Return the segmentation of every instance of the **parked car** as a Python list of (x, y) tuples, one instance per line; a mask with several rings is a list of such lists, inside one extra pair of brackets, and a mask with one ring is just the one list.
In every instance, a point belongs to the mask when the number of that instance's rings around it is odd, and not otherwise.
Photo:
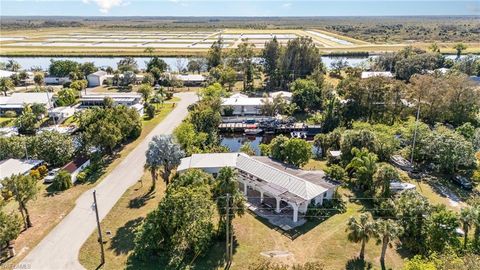
[(53, 169), (49, 171), (47, 175), (44, 179), (44, 183), (52, 183), (54, 179), (58, 173), (60, 169), (61, 168), (55, 168), (57, 169)]
[(473, 188), (471, 181), (470, 181), (464, 176), (458, 175), (454, 175), (452, 178), (453, 182), (457, 184), (463, 188), (463, 189), (470, 190)]

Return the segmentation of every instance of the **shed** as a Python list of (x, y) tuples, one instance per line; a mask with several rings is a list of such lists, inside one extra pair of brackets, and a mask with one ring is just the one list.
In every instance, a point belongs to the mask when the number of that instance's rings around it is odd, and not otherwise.
[(107, 72), (102, 70), (99, 70), (95, 72), (88, 75), (87, 76), (88, 86), (91, 87), (101, 86), (106, 78), (107, 78)]
[(78, 157), (73, 160), (64, 166), (64, 167), (61, 169), (66, 171), (71, 174), (71, 179), (72, 183), (75, 183), (77, 179), (78, 174), (82, 171), (88, 166), (90, 165), (90, 161), (91, 160), (86, 157)]

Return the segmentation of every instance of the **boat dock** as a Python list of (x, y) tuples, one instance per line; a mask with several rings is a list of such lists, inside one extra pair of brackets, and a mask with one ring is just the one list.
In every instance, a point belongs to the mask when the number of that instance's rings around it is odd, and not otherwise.
[(309, 135), (313, 131), (319, 131), (314, 134), (319, 133), (321, 126), (319, 125), (309, 125), (302, 123), (285, 124), (271, 125), (263, 125), (260, 123), (220, 123), (219, 128), (220, 132), (231, 133), (242, 132), (246, 129), (252, 129), (259, 128), (266, 132), (271, 132), (277, 134), (288, 133), (296, 131), (306, 131)]

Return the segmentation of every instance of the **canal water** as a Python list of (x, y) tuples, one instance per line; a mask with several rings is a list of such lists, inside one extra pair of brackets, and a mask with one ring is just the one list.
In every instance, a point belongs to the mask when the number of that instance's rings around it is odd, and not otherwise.
[[(253, 150), (254, 150), (256, 155), (261, 155), (260, 148), (260, 144), (267, 144), (271, 142), (271, 141), (276, 135), (249, 136), (241, 134), (221, 134), (220, 138), (221, 140), (221, 145), (226, 147), (232, 152), (239, 152), (242, 145), (248, 142)], [(317, 154), (318, 152), (316, 146), (315, 148), (312, 143), (312, 154)], [(288, 137), (290, 135), (283, 134)], [(311, 142), (311, 138), (309, 141)]]
[(260, 149), (259, 145), (263, 143), (264, 144), (268, 144), (275, 136), (248, 136), (241, 134), (221, 134), (221, 145), (226, 147), (232, 152), (239, 152), (242, 145), (248, 142), (257, 155), (260, 155)]
[[(111, 67), (115, 68), (122, 57), (10, 57), (0, 56), (0, 62), (6, 62), (9, 60), (15, 60), (20, 64), (22, 69), (28, 70), (35, 67), (38, 67), (44, 70), (47, 70), (50, 64), (50, 60), (72, 60), (80, 63), (89, 62), (94, 62), (95, 65), (99, 67)], [(378, 56), (372, 55), (374, 56), (351, 56), (347, 57), (333, 56), (322, 56), (323, 63), (328, 67), (330, 67), (332, 63), (341, 59), (347, 62), (348, 65), (353, 66), (358, 66)], [(188, 61), (193, 58), (181, 57), (161, 57), (169, 66), (172, 71), (178, 71), (178, 67), (186, 68)], [(146, 62), (150, 60), (150, 57), (134, 57), (140, 69), (146, 69)], [(261, 58), (256, 58), (257, 63)]]
[[(0, 62), (6, 62), (9, 60), (15, 60), (20, 64), (22, 69), (29, 70), (34, 67), (38, 67), (44, 70), (47, 70), (50, 64), (50, 60), (72, 60), (80, 63), (89, 62), (94, 62), (95, 65), (99, 67), (111, 67), (116, 68), (117, 64), (123, 57), (10, 57), (0, 56)], [(348, 65), (354, 67), (364, 65), (368, 65), (368, 62), (379, 56), (377, 55), (372, 55), (368, 56), (350, 56), (346, 57), (342, 56), (323, 56), (321, 57), (324, 64), (330, 69), (331, 64), (339, 60), (346, 61)], [(171, 71), (178, 71), (178, 67), (186, 68), (188, 61), (193, 58), (181, 57), (161, 57), (169, 66)], [(146, 69), (146, 62), (150, 60), (150, 57), (134, 57), (140, 69)], [(455, 59), (456, 55), (445, 55), (446, 58)], [(260, 58), (256, 58), (255, 61), (260, 61)]]

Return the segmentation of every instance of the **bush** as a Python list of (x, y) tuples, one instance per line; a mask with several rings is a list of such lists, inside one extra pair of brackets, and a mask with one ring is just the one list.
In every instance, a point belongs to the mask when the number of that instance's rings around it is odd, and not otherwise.
[(347, 175), (347, 174), (344, 168), (338, 165), (333, 165), (327, 169), (326, 172), (329, 177), (337, 181), (342, 182), (346, 179)]
[(10, 111), (5, 111), (4, 116), (4, 117), (9, 118), (13, 118), (17, 116), (17, 113), (14, 111), (12, 111), (8, 110)]
[(334, 215), (340, 213), (346, 212), (346, 204), (338, 194), (334, 194), (336, 195), (330, 200), (325, 200), (324, 198), (322, 205), (316, 205), (312, 203), (308, 205), (306, 217), (310, 220), (318, 219), (321, 220), (325, 220)]
[(48, 170), (46, 166), (44, 165), (42, 165), (37, 168), (37, 169), (41, 176), (44, 177), (48, 174)]
[(76, 181), (79, 183), (85, 183), (87, 181), (88, 177), (86, 172), (85, 171), (85, 170), (81, 172), (77, 175)]
[(71, 179), (71, 174), (64, 170), (61, 170), (56, 176), (53, 181), (52, 186), (55, 190), (59, 191), (63, 191), (68, 189), (72, 187), (73, 185)]
[(146, 104), (145, 107), (145, 111), (149, 119), (151, 119), (155, 117), (156, 109), (154, 105), (150, 104)]
[(234, 108), (231, 106), (227, 106), (229, 107), (225, 107), (223, 110), (224, 116), (232, 116), (234, 111)]
[(36, 169), (34, 169), (30, 171), (29, 175), (36, 180), (40, 180), (41, 179), (41, 175), (39, 171)]
[(175, 94), (171, 91), (167, 91), (166, 94), (166, 100), (169, 100), (173, 98), (173, 94)]

